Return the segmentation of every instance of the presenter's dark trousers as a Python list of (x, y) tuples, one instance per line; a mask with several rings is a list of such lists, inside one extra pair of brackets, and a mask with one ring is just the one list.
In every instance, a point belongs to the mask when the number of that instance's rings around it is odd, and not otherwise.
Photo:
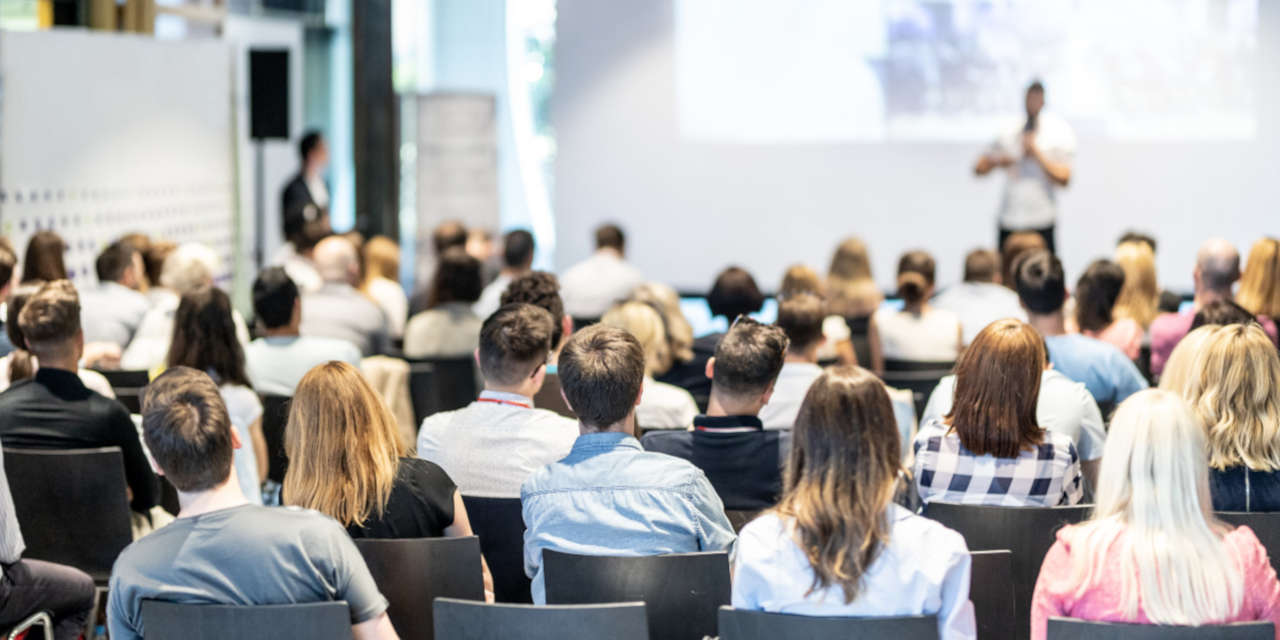
[(26, 618), (40, 611), (48, 611), (55, 624), (55, 637), (59, 640), (72, 640), (80, 636), (91, 613), (95, 593), (94, 582), (88, 574), (69, 566), (29, 559), (22, 559), (3, 568), (4, 574), (0, 581), (0, 628), (11, 628)]
[(1002, 252), (1006, 239), (1014, 233), (1025, 232), (1037, 233), (1042, 236), (1046, 244), (1048, 250), (1056, 255), (1055, 232), (1056, 225), (1051, 225), (1042, 228), (1022, 229), (1008, 229), (1001, 226), (998, 230), (998, 243), (995, 250)]

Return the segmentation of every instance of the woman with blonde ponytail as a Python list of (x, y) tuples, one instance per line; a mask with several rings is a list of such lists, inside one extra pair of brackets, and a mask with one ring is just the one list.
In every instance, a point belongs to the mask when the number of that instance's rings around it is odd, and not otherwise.
[(1062, 529), (1044, 561), (1032, 599), (1031, 640), (1044, 640), (1049, 617), (1062, 616), (1097, 621), (1194, 626), (1242, 621), (1273, 621), (1280, 630), (1280, 586), (1265, 549), (1249, 527), (1232, 528), (1213, 517), (1209, 492), (1206, 435), (1191, 407), (1175, 394), (1161, 390), (1146, 390), (1129, 397), (1115, 412), (1105, 448), (1093, 516), (1088, 522)]
[(950, 311), (933, 307), (929, 302), (934, 292), (936, 264), (932, 256), (925, 251), (913, 250), (903, 254), (899, 260), (897, 281), (898, 293), (903, 305), (901, 311), (881, 307), (871, 317), (869, 336), (872, 349), (872, 367), (878, 373), (883, 373), (885, 360), (913, 362), (954, 362), (958, 357), (963, 345), (959, 316)]

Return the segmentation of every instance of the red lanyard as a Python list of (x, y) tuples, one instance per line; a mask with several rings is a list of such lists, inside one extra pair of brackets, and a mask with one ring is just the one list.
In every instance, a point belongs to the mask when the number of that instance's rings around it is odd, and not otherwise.
[(485, 402), (518, 407), (528, 409), (532, 409), (531, 405), (525, 403), (493, 398), (483, 398), (483, 397), (476, 400), (478, 402)]

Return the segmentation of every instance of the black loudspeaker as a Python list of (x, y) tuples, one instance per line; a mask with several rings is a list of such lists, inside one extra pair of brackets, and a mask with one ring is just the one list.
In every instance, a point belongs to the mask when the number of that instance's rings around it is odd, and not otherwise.
[(250, 135), (252, 139), (289, 139), (289, 51), (284, 49), (277, 50), (256, 49), (249, 51), (249, 63)]

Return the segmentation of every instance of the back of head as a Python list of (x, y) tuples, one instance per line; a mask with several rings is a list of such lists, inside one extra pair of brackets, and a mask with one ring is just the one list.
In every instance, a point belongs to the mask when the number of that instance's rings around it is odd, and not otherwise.
[(533, 235), (529, 231), (522, 229), (516, 229), (505, 234), (503, 240), (503, 262), (506, 267), (512, 269), (528, 269), (532, 264), (536, 246)]
[(966, 257), (964, 265), (964, 281), (974, 283), (994, 283), (1001, 277), (1000, 262), (1000, 256), (997, 252), (986, 249), (978, 249), (970, 252)]
[(220, 260), (215, 252), (207, 246), (196, 243), (184, 243), (172, 251), (165, 260), (160, 280), (161, 285), (172, 290), (179, 295), (210, 285), (214, 282), (215, 274), (220, 270)]
[(363, 256), (364, 270), (366, 281), (377, 278), (381, 278), (395, 282), (399, 282), (400, 259), (401, 259), (399, 246), (393, 239), (380, 235), (370, 238), (363, 246)]
[(1077, 326), (1083, 331), (1099, 332), (1110, 326), (1113, 320), (1113, 311), (1124, 284), (1125, 274), (1122, 268), (1117, 264), (1108, 260), (1096, 260), (1088, 266), (1078, 281), (1075, 293)]
[(1115, 252), (1114, 259), (1124, 272), (1124, 283), (1114, 309), (1116, 317), (1129, 317), (1138, 322), (1144, 329), (1148, 327), (1158, 312), (1160, 292), (1157, 282), (1154, 251), (1148, 244), (1137, 241), (1119, 243)]
[(2, 289), (11, 283), (17, 266), (17, 257), (11, 246), (6, 241), (0, 247), (0, 289)]
[(254, 281), (252, 290), (253, 304), (256, 319), (267, 329), (275, 329), (288, 326), (292, 320), (294, 308), (300, 295), (296, 285), (289, 277), (283, 268), (277, 266), (264, 269)]
[(558, 348), (564, 337), (563, 319), (565, 315), (563, 301), (560, 295), (558, 280), (554, 274), (541, 271), (535, 271), (520, 276), (513, 280), (500, 297), (500, 305), (519, 303), (531, 304), (550, 312), (554, 321), (554, 327), (552, 333), (552, 350)]
[(1136, 243), (1144, 245), (1154, 254), (1157, 249), (1157, 242), (1155, 238), (1149, 234), (1141, 232), (1130, 230), (1121, 235), (1117, 242), (1117, 247), (1124, 244), (1131, 243)]
[(772, 386), (781, 370), (789, 344), (787, 336), (780, 327), (763, 324), (747, 317), (740, 317), (719, 342), (715, 351), (712, 383), (713, 393), (737, 397), (747, 397), (764, 393)]
[(1217, 292), (1230, 298), (1231, 287), (1239, 277), (1239, 253), (1231, 243), (1222, 238), (1214, 238), (1204, 242), (1197, 255), (1196, 269), (1201, 287), (1207, 290)]
[(1029, 324), (1013, 319), (1004, 319), (992, 323), (979, 332), (957, 363), (955, 394), (952, 412), (945, 420), (955, 431), (964, 447), (976, 455), (989, 454), (999, 458), (1015, 458), (1023, 451), (1041, 442), (1043, 436), (1035, 415), (1042, 372), (1047, 364), (1044, 340)]
[(39, 358), (49, 360), (60, 359), (72, 354), (75, 348), (75, 341), (81, 330), (80, 317), (80, 305), (77, 292), (70, 281), (64, 279), (46, 283), (22, 305), (18, 318), (19, 328), (29, 350)]
[(809, 292), (783, 298), (779, 304), (778, 316), (775, 324), (784, 331), (789, 343), (789, 347), (793, 352), (802, 353), (819, 343), (823, 338), (823, 324), (826, 316), (822, 300)]
[(317, 130), (312, 129), (305, 132), (300, 140), (298, 149), (301, 162), (305, 165), (308, 161), (315, 150), (320, 146), (323, 141), (323, 135)]
[(1064, 305), (1066, 296), (1065, 275), (1060, 260), (1046, 250), (1034, 250), (1019, 258), (1018, 268), (1014, 280), (1014, 287), (1022, 303), (1031, 313), (1044, 315), (1059, 312)]
[(436, 226), (432, 234), (432, 241), (436, 256), (443, 256), (448, 250), (456, 248), (465, 249), (467, 242), (468, 236), (466, 227), (458, 220), (447, 220)]
[(1236, 300), (1253, 314), (1271, 317), (1280, 317), (1280, 239), (1272, 238), (1264, 238), (1257, 241), (1250, 249)]
[(505, 386), (515, 386), (533, 376), (541, 366), (545, 365), (549, 354), (553, 347), (552, 337), (557, 324), (545, 309), (526, 303), (513, 303), (504, 305), (482, 323), (479, 341), (479, 365), (483, 376), (489, 383)]
[(781, 516), (794, 518), (797, 538), (814, 572), (814, 590), (840, 585), (847, 603), (853, 601), (861, 591), (862, 578), (889, 539), (889, 526), (884, 514), (893, 497), (900, 460), (900, 441), (892, 405), (882, 382), (867, 370), (852, 366), (828, 368), (809, 388), (797, 416), (785, 482), (784, 493), (776, 509)]
[(718, 275), (707, 298), (707, 302), (713, 316), (722, 316), (732, 321), (739, 316), (760, 311), (763, 306), (765, 299), (751, 274), (739, 267), (731, 266)]
[(1018, 262), (1022, 256), (1028, 252), (1038, 250), (1047, 250), (1047, 244), (1043, 236), (1035, 232), (1015, 232), (1006, 238), (1001, 248), (1002, 281), (1007, 286), (1012, 287), (1015, 280), (1015, 274), (1018, 267)]
[(301, 254), (311, 252), (324, 240), (334, 234), (327, 217), (321, 217), (305, 222), (296, 233), (292, 235), (289, 239), (294, 245), (295, 250)]
[(22, 269), (22, 283), (38, 280), (51, 281), (68, 279), (68, 275), (64, 261), (64, 254), (68, 247), (64, 240), (56, 232), (45, 230), (34, 234), (28, 242)]
[(898, 275), (897, 280), (898, 294), (909, 307), (923, 303), (934, 287), (936, 264), (932, 256), (925, 251), (914, 250), (903, 253), (898, 264)]
[(662, 315), (648, 304), (632, 301), (613, 306), (601, 319), (599, 323), (623, 329), (636, 338), (645, 352), (646, 362), (646, 375), (662, 375), (672, 366), (672, 358)]
[(340, 283), (353, 284), (358, 280), (359, 272), (359, 257), (353, 244), (344, 237), (331, 235), (323, 239), (316, 245), (313, 259), (317, 271), (325, 283)]
[(663, 316), (673, 361), (683, 363), (693, 359), (693, 348), (694, 341), (693, 328), (684, 315), (680, 305), (680, 297), (673, 287), (660, 283), (649, 282), (638, 286), (631, 292), (629, 299), (647, 304), (660, 311)]
[(1257, 318), (1242, 306), (1231, 300), (1216, 300), (1201, 307), (1194, 315), (1190, 330), (1194, 330), (1203, 326), (1222, 326), (1236, 324), (1247, 325), (1258, 324)]
[(150, 243), (142, 253), (144, 266), (148, 282), (153, 286), (162, 286), (162, 276), (166, 259), (178, 248), (174, 242), (158, 240)]
[(290, 462), (282, 491), (287, 504), (318, 510), (348, 526), (363, 524), (371, 514), (382, 514), (391, 493), (400, 460), (405, 452), (394, 416), (356, 368), (344, 362), (331, 361), (312, 368), (300, 381), (292, 398), (285, 434), (285, 452)]
[(440, 305), (453, 302), (474, 303), (480, 296), (483, 290), (482, 263), (462, 249), (447, 250), (438, 263), (429, 288), (427, 307), (434, 308)]
[(146, 445), (165, 476), (181, 492), (195, 492), (213, 489), (226, 482), (232, 469), (233, 448), (230, 418), (217, 386), (205, 373), (188, 367), (175, 367), (167, 370), (150, 383), (146, 389), (142, 404), (143, 434)]
[(1271, 340), (1259, 326), (1235, 324), (1216, 328), (1202, 340), (1181, 392), (1207, 430), (1210, 467), (1224, 469), (1243, 465), (1257, 471), (1274, 471), (1280, 469), (1280, 387), (1275, 382), (1280, 379), (1280, 356)]
[(618, 226), (614, 224), (605, 224), (598, 227), (595, 231), (595, 244), (597, 250), (604, 249), (613, 249), (619, 252), (625, 252), (625, 235), (622, 229)]
[(105, 247), (95, 261), (95, 269), (99, 282), (119, 282), (127, 270), (134, 265), (134, 256), (138, 253), (132, 244), (124, 240), (118, 240)]
[(645, 365), (644, 352), (638, 341), (626, 331), (613, 327), (597, 324), (577, 332), (566, 342), (558, 361), (558, 374), (566, 400), (583, 425), (589, 429), (603, 431), (622, 423), (634, 410), (643, 386)]
[(832, 258), (828, 272), (828, 279), (847, 282), (852, 282), (862, 280), (870, 280), (872, 276), (868, 249), (866, 245), (859, 237), (848, 237), (839, 244)]
[(226, 293), (216, 287), (206, 286), (183, 294), (173, 320), (173, 332), (166, 363), (171, 367), (185, 366), (209, 373), (217, 383), (250, 386), (246, 372), (243, 349), (238, 338), (230, 300)]
[(799, 264), (787, 268), (777, 294), (778, 298), (782, 299), (792, 296), (806, 293), (821, 296), (823, 292), (821, 280), (816, 271), (807, 265)]

